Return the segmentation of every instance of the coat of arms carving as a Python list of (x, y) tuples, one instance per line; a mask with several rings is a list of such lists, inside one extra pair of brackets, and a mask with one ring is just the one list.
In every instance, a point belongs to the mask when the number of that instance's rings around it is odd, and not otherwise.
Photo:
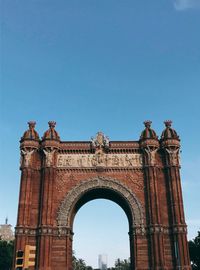
[(96, 137), (91, 137), (91, 143), (93, 148), (98, 149), (103, 149), (101, 148), (108, 149), (109, 147), (109, 137), (105, 136), (103, 132), (97, 132)]

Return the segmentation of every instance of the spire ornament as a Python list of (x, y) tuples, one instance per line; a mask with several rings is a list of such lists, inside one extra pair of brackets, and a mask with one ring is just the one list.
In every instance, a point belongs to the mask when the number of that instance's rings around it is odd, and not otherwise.
[(21, 142), (25, 140), (39, 140), (39, 136), (37, 132), (36, 133), (35, 128), (36, 122), (34, 121), (29, 121), (28, 123), (29, 129), (26, 131), (24, 133), (21, 139)]
[(165, 126), (167, 127), (171, 127), (172, 123), (172, 121), (171, 120), (168, 120), (164, 121)]
[(152, 121), (148, 120), (147, 120), (143, 122), (145, 126), (145, 128), (142, 132), (140, 138), (140, 140), (152, 139), (156, 139), (157, 140), (158, 138), (155, 131), (151, 128)]
[(53, 140), (60, 141), (60, 138), (58, 133), (55, 129), (56, 123), (55, 121), (50, 121), (48, 122), (49, 128), (44, 134), (42, 138), (44, 140)]

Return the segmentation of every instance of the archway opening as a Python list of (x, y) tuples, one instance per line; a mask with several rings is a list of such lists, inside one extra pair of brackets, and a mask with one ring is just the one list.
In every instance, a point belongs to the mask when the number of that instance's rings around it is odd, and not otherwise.
[(57, 222), (59, 230), (59, 234), (61, 235), (67, 231), (67, 264), (70, 270), (72, 266), (72, 236), (74, 219), (79, 209), (85, 204), (90, 201), (97, 199), (107, 199), (112, 201), (118, 204), (124, 211), (127, 217), (130, 237), (129, 241), (130, 245), (130, 251), (131, 269), (135, 269), (136, 261), (136, 249), (135, 247), (136, 243), (135, 239), (135, 235), (143, 233), (144, 229), (143, 216), (143, 210), (141, 205), (134, 192), (125, 185), (120, 181), (115, 179), (102, 177), (98, 177), (91, 179), (80, 182), (80, 184), (76, 186), (71, 190), (69, 192), (62, 202), (60, 206), (58, 211)]
[[(85, 261), (86, 265), (90, 265), (94, 269), (100, 268), (101, 262), (106, 263), (108, 268), (114, 267), (115, 262), (118, 258), (122, 260), (130, 258), (130, 249), (128, 231), (129, 233), (129, 221), (125, 212), (121, 205), (119, 207), (119, 203), (116, 203), (116, 198), (111, 200), (110, 196), (114, 196), (114, 194), (109, 195), (105, 190), (102, 192), (95, 190), (92, 194), (88, 194), (79, 201), (76, 206), (76, 212), (73, 227), (74, 234), (73, 243), (73, 248), (76, 257)], [(104, 198), (102, 200), (102, 193), (104, 194)]]
[(117, 204), (123, 209), (128, 219), (129, 223), (129, 230), (132, 226), (132, 215), (130, 207), (127, 200), (120, 194), (114, 190), (106, 188), (101, 188), (97, 187), (99, 188), (94, 188), (87, 191), (83, 194), (81, 196), (75, 204), (73, 208), (73, 211), (71, 217), (71, 224), (73, 224), (73, 221), (76, 214), (81, 207), (88, 202), (93, 200), (100, 199), (106, 199), (116, 203)]

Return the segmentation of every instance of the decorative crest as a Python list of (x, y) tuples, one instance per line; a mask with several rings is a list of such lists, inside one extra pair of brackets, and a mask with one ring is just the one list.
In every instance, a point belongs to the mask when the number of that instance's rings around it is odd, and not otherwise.
[(147, 121), (144, 121), (144, 124), (146, 128), (150, 128), (152, 123), (153, 122), (149, 120), (145, 120)]
[(29, 128), (30, 130), (35, 128), (36, 122), (34, 121), (30, 121), (28, 122)]
[(49, 121), (48, 123), (50, 128), (55, 128), (56, 124), (56, 122), (54, 121)]
[(165, 126), (167, 127), (171, 127), (172, 123), (172, 121), (171, 120), (168, 120), (164, 121)]
[(96, 148), (109, 148), (109, 137), (106, 136), (102, 133), (104, 132), (99, 132), (97, 133), (95, 138), (93, 137), (91, 137), (91, 142), (93, 147)]

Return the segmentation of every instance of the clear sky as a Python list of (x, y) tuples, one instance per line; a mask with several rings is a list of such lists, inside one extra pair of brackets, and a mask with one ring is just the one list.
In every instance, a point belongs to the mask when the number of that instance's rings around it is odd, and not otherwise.
[[(50, 119), (57, 121), (57, 128), (62, 140), (88, 140), (101, 129), (112, 140), (138, 140), (143, 127), (142, 121), (149, 119), (153, 121), (153, 127), (159, 136), (164, 128), (163, 121), (167, 119), (173, 120), (173, 126), (180, 135), (182, 146), (182, 184), (186, 217), (190, 239), (196, 236), (200, 228), (199, 199), (200, 182), (198, 169), (200, 168), (200, 145), (199, 140), (200, 124), (200, 0), (158, 0), (152, 1), (138, 0), (0, 0), (1, 37), (0, 50), (0, 99), (1, 126), (0, 139), (1, 154), (0, 165), (1, 172), (0, 205), (0, 224), (8, 217), (10, 222), (14, 227), (16, 220), (20, 177), (19, 166), (19, 139), (27, 128), (27, 121), (34, 119), (37, 123), (36, 129), (41, 136), (48, 127), (47, 123)], [(109, 201), (96, 200), (83, 206), (78, 213), (75, 220), (74, 248), (78, 257), (85, 259), (91, 266), (97, 266), (97, 257), (99, 253), (107, 253), (110, 266), (117, 257), (125, 258), (129, 256), (128, 235), (128, 226), (126, 216), (120, 207)], [(116, 238), (120, 234), (121, 241), (116, 242)], [(88, 245), (84, 244), (87, 237)]]

